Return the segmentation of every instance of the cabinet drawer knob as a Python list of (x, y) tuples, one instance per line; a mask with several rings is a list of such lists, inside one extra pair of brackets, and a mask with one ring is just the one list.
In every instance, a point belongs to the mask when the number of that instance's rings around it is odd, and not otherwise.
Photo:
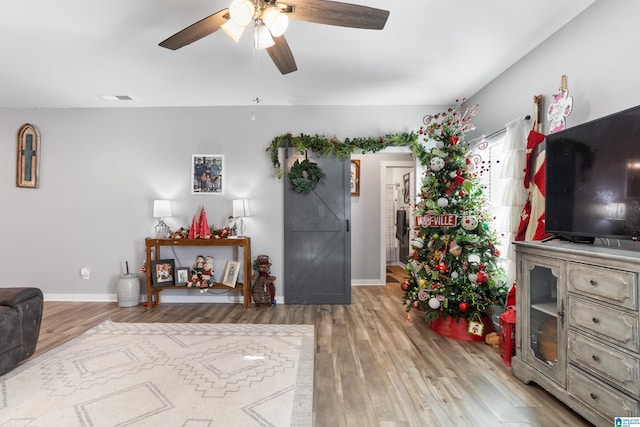
[(594, 317), (593, 316), (592, 321), (594, 324), (598, 324), (599, 323), (599, 319)]
[(590, 280), (589, 281), (590, 285), (594, 287), (597, 287), (598, 285), (597, 281), (596, 281), (592, 279)]
[(598, 362), (600, 360), (599, 356), (595, 355), (592, 355), (592, 359), (596, 362)]
[(594, 400), (597, 400), (598, 398), (598, 396), (596, 394), (592, 393), (590, 393), (590, 397)]

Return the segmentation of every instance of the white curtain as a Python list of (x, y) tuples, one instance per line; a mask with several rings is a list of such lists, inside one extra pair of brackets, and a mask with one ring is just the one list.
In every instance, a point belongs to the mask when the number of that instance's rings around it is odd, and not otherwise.
[(504, 266), (509, 285), (514, 283), (516, 274), (515, 267), (515, 252), (512, 243), (515, 237), (520, 221), (520, 214), (528, 196), (528, 192), (524, 185), (524, 173), (526, 157), (526, 149), (528, 129), (528, 121), (524, 118), (518, 118), (505, 125), (506, 132), (503, 141), (492, 148), (492, 156), (501, 157), (498, 178), (498, 182), (495, 186), (501, 188), (492, 188), (492, 192), (499, 191), (500, 198), (496, 207), (496, 221), (494, 225), (500, 239), (503, 252)]

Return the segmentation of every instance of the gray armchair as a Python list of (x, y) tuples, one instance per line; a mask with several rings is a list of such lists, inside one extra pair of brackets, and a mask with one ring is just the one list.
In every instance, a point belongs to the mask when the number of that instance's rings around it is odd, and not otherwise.
[(23, 360), (31, 356), (35, 351), (39, 335), (43, 308), (43, 294), (39, 288), (0, 288), (0, 376), (15, 368)]

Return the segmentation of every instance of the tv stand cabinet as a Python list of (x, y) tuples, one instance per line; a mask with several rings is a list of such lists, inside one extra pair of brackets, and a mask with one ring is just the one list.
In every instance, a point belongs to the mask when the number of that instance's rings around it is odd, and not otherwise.
[(517, 284), (516, 354), (512, 360), (512, 373), (524, 383), (535, 382), (575, 411), (597, 426), (611, 426), (615, 417), (636, 417), (640, 415), (640, 359), (638, 277), (640, 270), (640, 252), (564, 242), (516, 242)]
[(242, 249), (242, 258), (243, 277), (244, 283), (237, 283), (234, 289), (219, 283), (208, 289), (233, 289), (240, 290), (243, 296), (244, 310), (249, 307), (251, 299), (251, 289), (250, 285), (252, 264), (251, 259), (251, 241), (249, 237), (240, 237), (238, 238), (204, 239), (165, 239), (149, 238), (145, 239), (146, 253), (146, 282), (147, 308), (151, 308), (156, 304), (160, 304), (160, 292), (165, 289), (198, 289), (184, 286), (170, 286), (154, 287), (152, 284), (151, 269), (152, 261), (162, 259), (160, 253), (162, 247), (179, 246), (206, 247), (229, 247), (233, 248), (233, 257), (236, 261), (238, 257), (238, 248)]

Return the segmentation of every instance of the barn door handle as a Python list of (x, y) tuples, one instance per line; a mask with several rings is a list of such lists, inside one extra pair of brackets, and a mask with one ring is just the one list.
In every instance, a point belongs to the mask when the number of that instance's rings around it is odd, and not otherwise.
[(348, 218), (346, 221), (346, 232), (350, 232), (350, 223)]

